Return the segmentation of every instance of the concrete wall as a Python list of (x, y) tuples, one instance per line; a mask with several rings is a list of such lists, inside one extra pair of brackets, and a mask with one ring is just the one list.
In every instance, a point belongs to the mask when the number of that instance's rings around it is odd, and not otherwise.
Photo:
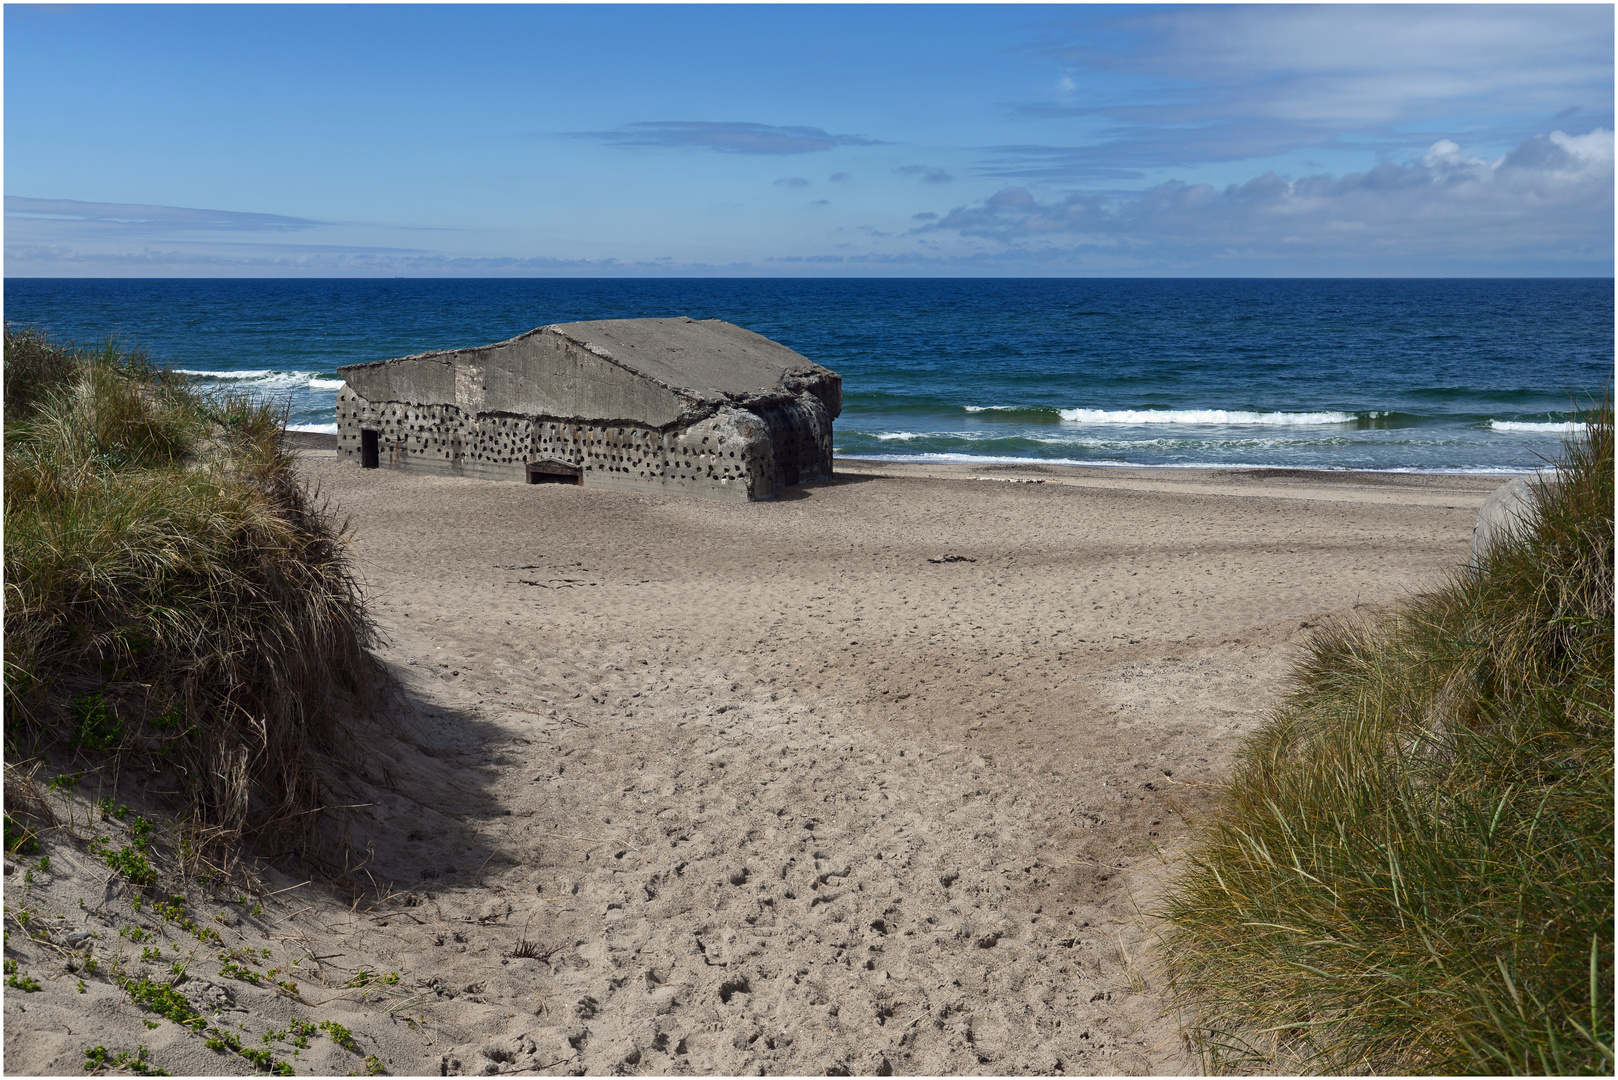
[(338, 394), (339, 454), (359, 464), (362, 429), (379, 432), (380, 467), (521, 483), (527, 480), (527, 463), (554, 459), (580, 468), (584, 487), (673, 494), (739, 501), (770, 499), (780, 486), (831, 477), (831, 417), (818, 400), (810, 396), (767, 417), (729, 406), (690, 426), (662, 432), (646, 425), (587, 424), (556, 417), (469, 413), (456, 406), (366, 401), (346, 385)]

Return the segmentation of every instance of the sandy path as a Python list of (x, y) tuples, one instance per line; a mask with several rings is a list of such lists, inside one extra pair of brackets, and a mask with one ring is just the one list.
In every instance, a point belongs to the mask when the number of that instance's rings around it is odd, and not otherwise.
[[(377, 870), (447, 898), (477, 850), (490, 852), (483, 874), (499, 916), (465, 946), (499, 951), (523, 931), (553, 956), (490, 966), (476, 997), (555, 1027), (590, 1071), (865, 1072), (1184, 1071), (1184, 1047), (1121, 953), (1139, 940), (1129, 916), (1128, 868), (1180, 828), (1174, 811), (1227, 766), (1232, 741), (1275, 700), (1290, 641), (1323, 613), (1396, 598), (1463, 554), (1477, 504), (1496, 481), (1425, 478), (1355, 485), (1273, 477), (1068, 473), (1073, 484), (1018, 484), (929, 477), (924, 469), (843, 464), (843, 481), (753, 507), (408, 477), (309, 463), (358, 521), (357, 550), (413, 692), (438, 708), (421, 740), (458, 767), (455, 782), (486, 807), (475, 841), (454, 828), (401, 843), (395, 813), (376, 822)], [(443, 945), (400, 950), (412, 971), (441, 965)], [(468, 1072), (488, 1063), (459, 1051)]]
[(1324, 615), (1398, 599), (1464, 557), (1475, 511), (1499, 478), (1354, 477), (1019, 468), (983, 470), (839, 462), (840, 480), (748, 506), (359, 471), (319, 452), (306, 455), (307, 472), (353, 521), (357, 559), (416, 713), (411, 744), (377, 748), (394, 784), (349, 823), (353, 842), (374, 854), (364, 871), (399, 894), (375, 909), (279, 909), (276, 933), (404, 977), (418, 1028), (350, 1023), (373, 1039), (394, 1072), (1179, 1073), (1195, 1068), (1149, 974), (1135, 963), (1145, 942), (1130, 899), (1229, 762), (1234, 742), (1278, 699), (1292, 644)]

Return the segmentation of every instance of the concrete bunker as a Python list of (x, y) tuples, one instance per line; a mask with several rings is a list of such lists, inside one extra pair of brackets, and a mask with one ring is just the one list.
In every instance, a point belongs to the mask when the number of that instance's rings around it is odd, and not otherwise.
[(339, 454), (367, 468), (385, 467), (531, 484), (560, 483), (619, 490), (673, 493), (739, 501), (769, 499), (782, 487), (832, 477), (832, 424), (841, 408), (841, 378), (785, 346), (728, 322), (680, 317), (582, 322), (544, 326), (508, 341), (467, 349), (432, 352), (338, 369), (344, 383), (337, 400)]

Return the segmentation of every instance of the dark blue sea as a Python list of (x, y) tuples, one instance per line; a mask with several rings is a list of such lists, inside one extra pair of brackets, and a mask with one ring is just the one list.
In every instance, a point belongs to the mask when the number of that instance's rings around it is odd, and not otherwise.
[(1095, 465), (1244, 466), (1433, 471), (1531, 471), (1555, 457), (1576, 406), (1610, 387), (1614, 370), (1614, 284), (1611, 279), (1453, 280), (734, 280), (173, 280), (6, 279), (3, 317), (15, 327), (36, 325), (62, 339), (95, 344), (111, 336), (195, 377), (202, 386), (272, 395), (288, 403), (293, 427), (332, 431), (339, 365), (503, 340), (549, 322), (675, 315), (726, 319), (779, 341), (843, 375), (846, 407), (834, 430), (840, 456), (970, 462), (1034, 460)]

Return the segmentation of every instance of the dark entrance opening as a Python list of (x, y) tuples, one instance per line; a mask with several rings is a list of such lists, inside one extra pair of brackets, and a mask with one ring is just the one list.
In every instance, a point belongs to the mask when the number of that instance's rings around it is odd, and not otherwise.
[(380, 463), (379, 454), (379, 432), (375, 430), (368, 430), (362, 429), (360, 433), (361, 439), (361, 462), (362, 468), (371, 469), (378, 468)]
[(527, 483), (532, 484), (541, 484), (550, 483), (583, 486), (582, 469), (556, 461), (527, 462)]

